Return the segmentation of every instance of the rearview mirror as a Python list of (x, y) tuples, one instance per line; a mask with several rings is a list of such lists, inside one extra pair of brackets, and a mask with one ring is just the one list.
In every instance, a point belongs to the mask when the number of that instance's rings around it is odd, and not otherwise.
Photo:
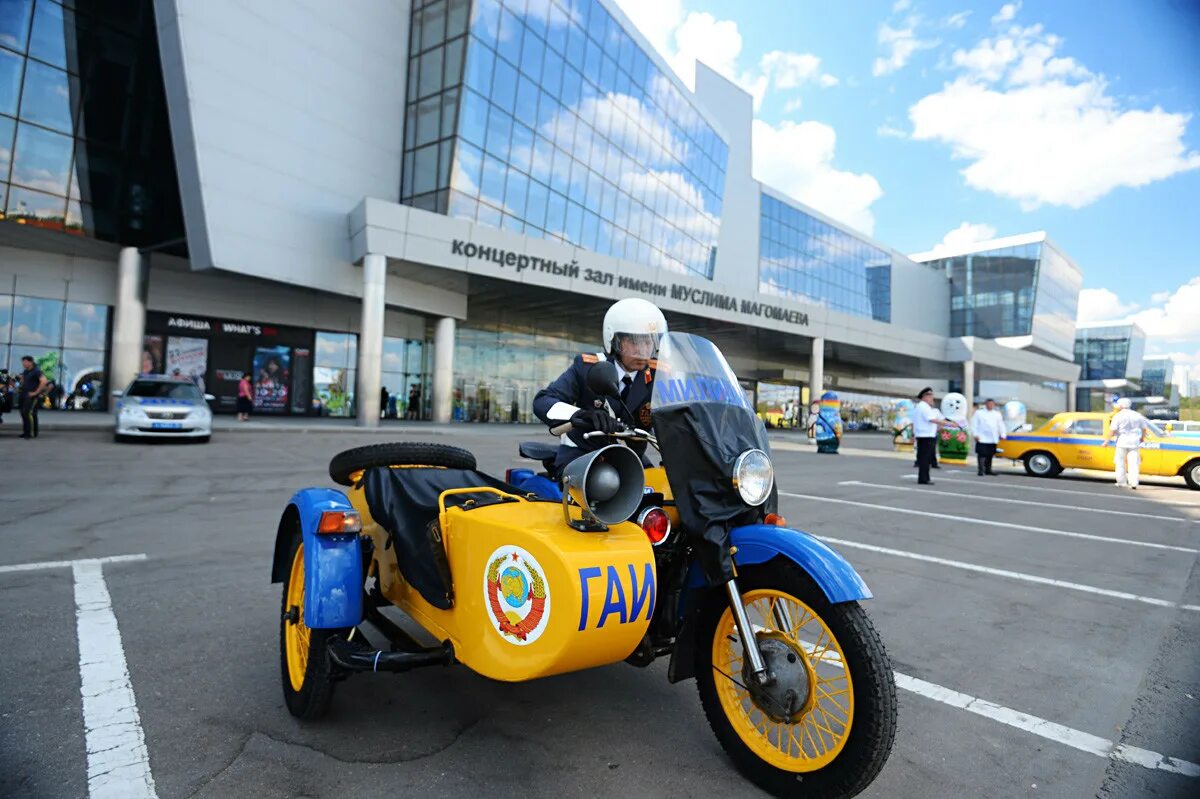
[(121, 398), (124, 394), (124, 390), (113, 390), (110, 395), (115, 398)]
[(586, 380), (588, 388), (598, 396), (614, 398), (620, 395), (619, 382), (615, 365), (607, 360), (593, 364), (588, 372)]
[(211, 402), (216, 400), (216, 396), (208, 393), (204, 393), (204, 398), (207, 402)]

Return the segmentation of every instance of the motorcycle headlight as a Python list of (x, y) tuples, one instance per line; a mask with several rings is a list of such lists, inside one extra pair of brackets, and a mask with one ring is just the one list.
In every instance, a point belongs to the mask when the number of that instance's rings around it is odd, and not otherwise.
[(733, 473), (733, 483), (743, 501), (752, 506), (759, 506), (767, 500), (773, 487), (774, 477), (773, 465), (768, 455), (760, 449), (751, 449), (742, 453), (735, 462)]

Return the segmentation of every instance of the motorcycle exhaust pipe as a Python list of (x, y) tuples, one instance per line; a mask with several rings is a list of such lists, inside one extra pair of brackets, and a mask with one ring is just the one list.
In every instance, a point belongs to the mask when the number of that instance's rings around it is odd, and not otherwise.
[(427, 666), (450, 665), (455, 662), (453, 648), (449, 641), (444, 642), (441, 646), (428, 648), (413, 652), (395, 652), (379, 650), (369, 646), (352, 642), (335, 635), (327, 641), (327, 651), (332, 662), (346, 671), (403, 672)]

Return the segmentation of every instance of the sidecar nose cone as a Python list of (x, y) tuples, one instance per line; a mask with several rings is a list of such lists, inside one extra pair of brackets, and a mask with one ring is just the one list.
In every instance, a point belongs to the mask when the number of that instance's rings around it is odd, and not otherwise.
[(621, 485), (620, 475), (617, 468), (607, 463), (595, 463), (590, 470), (587, 478), (586, 495), (590, 503), (603, 502), (610, 500), (618, 493)]

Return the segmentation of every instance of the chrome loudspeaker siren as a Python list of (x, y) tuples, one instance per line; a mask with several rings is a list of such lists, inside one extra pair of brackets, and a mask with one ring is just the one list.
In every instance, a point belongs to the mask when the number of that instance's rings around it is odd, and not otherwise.
[(614, 524), (628, 520), (641, 504), (645, 485), (643, 468), (639, 457), (628, 447), (613, 444), (577, 458), (567, 465), (563, 474), (564, 498), (564, 512), (567, 496), (584, 511), (584, 522), (593, 522), (601, 525)]

